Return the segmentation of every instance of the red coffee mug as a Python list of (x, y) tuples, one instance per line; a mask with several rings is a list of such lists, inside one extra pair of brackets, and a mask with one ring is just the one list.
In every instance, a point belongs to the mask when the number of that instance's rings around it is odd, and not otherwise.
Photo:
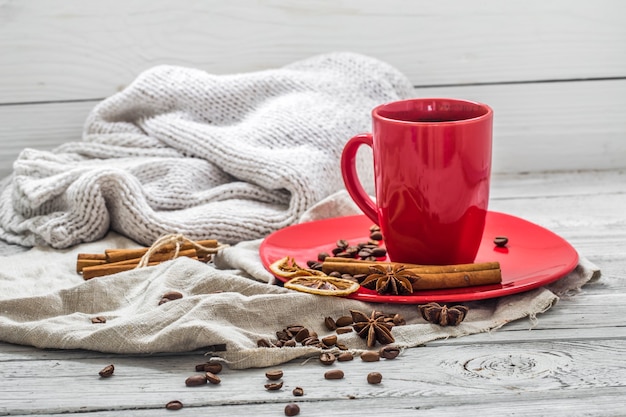
[[(492, 152), (492, 134), (493, 112), (488, 105), (464, 100), (444, 98), (424, 98), (393, 102), (376, 107), (372, 112), (373, 133), (357, 135), (348, 141), (343, 149), (341, 168), (346, 189), (360, 209), (381, 228), (389, 258), (395, 262), (440, 265), (473, 263), (480, 245), (488, 207)], [(367, 195), (357, 175), (356, 156), (361, 144), (373, 148), (374, 175), (376, 203)]]

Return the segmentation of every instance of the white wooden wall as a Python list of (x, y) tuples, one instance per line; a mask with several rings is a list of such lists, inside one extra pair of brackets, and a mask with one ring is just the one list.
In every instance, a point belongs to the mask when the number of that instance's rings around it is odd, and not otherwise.
[(483, 0), (424, 1), (420, 0), (111, 0), (0, 0), (0, 177), (8, 173), (16, 156), (25, 147), (49, 149), (63, 142), (79, 140), (86, 115), (97, 102), (123, 88), (143, 70), (160, 63), (194, 66), (215, 74), (253, 71), (280, 66), (311, 55), (339, 50), (359, 52), (387, 61), (408, 75), (417, 88), (418, 96), (451, 96), (484, 101), (495, 108), (494, 170), (501, 173), (547, 170), (626, 168), (626, 3), (622, 0)]

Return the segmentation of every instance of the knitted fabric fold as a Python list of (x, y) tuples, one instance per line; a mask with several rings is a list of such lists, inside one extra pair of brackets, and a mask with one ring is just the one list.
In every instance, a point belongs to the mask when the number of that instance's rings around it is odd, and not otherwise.
[[(125, 89), (98, 104), (87, 118), (82, 141), (67, 143), (50, 152), (25, 149), (14, 164), (14, 173), (2, 182), (0, 198), (0, 239), (29, 247), (40, 243), (60, 249), (99, 239), (111, 229), (147, 246), (165, 233), (181, 233), (192, 239), (213, 238), (228, 243), (256, 239), (296, 222), (305, 210), (322, 199), (343, 188), (339, 164), (341, 152), (346, 141), (355, 134), (370, 130), (370, 110), (378, 104), (411, 97), (414, 92), (408, 79), (390, 65), (372, 58), (351, 53), (334, 53), (314, 57), (277, 69), (241, 74), (215, 75), (196, 69), (160, 65), (143, 73)], [(364, 185), (371, 190), (373, 179), (372, 168), (365, 161), (360, 168)]]

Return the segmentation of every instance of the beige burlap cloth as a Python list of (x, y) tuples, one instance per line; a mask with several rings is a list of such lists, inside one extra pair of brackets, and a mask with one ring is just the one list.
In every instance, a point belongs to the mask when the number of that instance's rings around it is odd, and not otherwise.
[[(406, 318), (407, 324), (393, 329), (396, 345), (402, 348), (414, 347), (440, 338), (455, 337), (493, 330), (513, 321), (528, 317), (530, 329), (537, 315), (553, 307), (562, 295), (577, 290), (586, 283), (599, 277), (599, 270), (583, 258), (573, 272), (549, 286), (501, 298), (465, 303), (470, 309), (466, 320), (457, 327), (442, 327), (425, 322), (419, 315), (415, 305), (373, 304), (342, 298), (319, 296), (292, 291), (270, 284), (271, 276), (262, 266), (258, 252), (261, 240), (247, 241), (223, 250), (212, 265), (188, 259), (178, 259), (155, 266), (85, 281), (75, 271), (76, 254), (81, 253), (98, 253), (107, 248), (136, 246), (135, 242), (111, 232), (104, 239), (65, 250), (37, 247), (25, 252), (3, 257), (0, 273), (0, 341), (45, 348), (80, 349), (127, 354), (204, 350), (224, 349), (215, 353), (237, 369), (269, 366), (318, 354), (318, 349), (308, 347), (258, 348), (257, 339), (276, 339), (275, 332), (291, 324), (301, 324), (323, 335), (331, 334), (324, 326), (324, 317), (346, 315), (351, 308), (367, 312), (377, 309), (386, 313), (397, 312)], [(303, 220), (356, 213), (355, 208), (348, 200), (344, 191), (323, 201), (304, 214)], [(365, 342), (353, 333), (339, 335), (340, 340), (355, 351), (366, 349)], [(159, 305), (160, 296), (171, 289), (184, 293), (183, 299)], [(93, 324), (90, 319), (95, 316), (105, 316), (106, 324)]]

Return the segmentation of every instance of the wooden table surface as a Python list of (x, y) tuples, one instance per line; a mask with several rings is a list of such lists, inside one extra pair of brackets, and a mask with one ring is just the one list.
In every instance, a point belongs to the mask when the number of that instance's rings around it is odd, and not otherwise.
[[(603, 276), (574, 296), (563, 298), (549, 311), (538, 316), (536, 323), (521, 319), (491, 333), (439, 341), (405, 351), (396, 359), (370, 363), (358, 360), (331, 365), (345, 372), (345, 379), (330, 381), (322, 377), (328, 369), (315, 360), (297, 360), (282, 366), (284, 386), (279, 392), (264, 389), (266, 369), (222, 370), (221, 384), (193, 388), (185, 387), (184, 380), (193, 373), (195, 365), (206, 360), (202, 352), (170, 355), (123, 356), (84, 351), (52, 351), (0, 343), (0, 415), (37, 415), (54, 416), (69, 413), (86, 413), (94, 417), (127, 415), (138, 416), (176, 415), (181, 416), (282, 416), (287, 403), (298, 402), (301, 416), (354, 416), (359, 414), (394, 416), (502, 416), (506, 415), (603, 416), (626, 416), (626, 214), (626, 170), (500, 175), (493, 179), (491, 209), (519, 216), (548, 228), (567, 239), (582, 255), (600, 267)], [(98, 370), (111, 363), (117, 367), (113, 378), (99, 379)], [(374, 370), (384, 375), (381, 385), (369, 385), (365, 376)], [(176, 399), (184, 403), (184, 408), (178, 411), (165, 410), (165, 403)], [(306, 394), (295, 398), (291, 392), (295, 386), (301, 386)]]

